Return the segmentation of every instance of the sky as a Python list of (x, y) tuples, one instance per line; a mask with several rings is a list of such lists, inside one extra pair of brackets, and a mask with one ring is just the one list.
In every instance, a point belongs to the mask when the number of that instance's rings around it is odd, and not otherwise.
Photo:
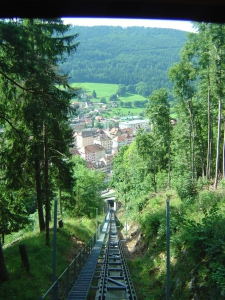
[(167, 28), (177, 29), (179, 30), (191, 32), (196, 32), (192, 27), (191, 21), (184, 21), (164, 20), (142, 19), (132, 19), (100, 18), (62, 18), (65, 24), (77, 25), (84, 26), (107, 25), (112, 26), (119, 26), (126, 27), (135, 26), (146, 27)]

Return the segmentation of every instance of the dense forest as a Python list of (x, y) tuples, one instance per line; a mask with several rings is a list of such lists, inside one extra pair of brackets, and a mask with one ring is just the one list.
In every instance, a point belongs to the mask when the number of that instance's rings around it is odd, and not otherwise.
[(80, 42), (77, 52), (69, 57), (67, 61), (62, 65), (62, 69), (69, 75), (70, 81), (77, 82), (93, 82), (122, 84), (128, 86), (142, 83), (145, 87), (141, 90), (142, 96), (149, 96), (154, 90), (162, 87), (171, 89), (172, 85), (168, 77), (168, 70), (171, 65), (179, 60), (179, 52), (181, 48), (186, 40), (186, 32), (177, 30), (169, 29), (135, 27), (121, 28), (123, 27), (97, 26), (89, 27), (75, 26), (71, 28), (70, 33), (79, 35), (77, 40)]
[[(224, 299), (225, 291), (224, 270), (225, 220), (224, 166), (225, 162), (224, 151), (224, 103), (225, 87), (224, 83), (225, 69), (224, 61), (225, 45), (225, 24), (215, 24), (197, 23), (198, 34), (188, 34), (188, 39), (181, 51), (179, 62), (170, 67), (169, 76), (174, 84), (174, 110), (177, 116), (176, 120), (171, 121), (168, 92), (165, 88), (154, 91), (149, 97), (146, 114), (153, 125), (152, 131), (148, 133), (140, 131), (132, 145), (123, 147), (115, 158), (114, 163), (114, 170), (111, 186), (115, 188), (126, 210), (129, 210), (131, 218), (137, 218), (145, 238), (145, 255), (144, 259), (139, 258), (132, 264), (142, 272), (146, 274), (146, 278), (141, 281), (148, 290), (147, 278), (149, 278), (151, 288), (148, 293), (144, 289), (140, 293), (141, 299), (162, 299), (165, 294), (165, 246), (166, 236), (165, 201), (167, 197), (171, 199), (171, 293), (175, 299)], [(139, 285), (140, 276), (136, 279)], [(160, 193), (164, 196), (163, 202)]]
[[(0, 24), (0, 123), (1, 127), (0, 150), (0, 159), (1, 163), (0, 172), (0, 227), (1, 241), (0, 245), (4, 243), (5, 236), (32, 224), (32, 215), (37, 212), (37, 218), (40, 232), (45, 232), (46, 238), (46, 245), (50, 246), (50, 235), (51, 207), (53, 198), (59, 193), (61, 198), (61, 189), (66, 193), (66, 209), (72, 214), (84, 215), (91, 216), (100, 203), (100, 190), (105, 188), (104, 179), (104, 174), (89, 170), (86, 166), (85, 161), (73, 159), (70, 150), (74, 142), (73, 131), (70, 125), (70, 117), (77, 114), (70, 104), (71, 98), (77, 94), (77, 90), (68, 85), (68, 77), (58, 69), (59, 62), (64, 60), (64, 56), (77, 50), (78, 44), (76, 40), (77, 35), (68, 35), (69, 25), (64, 25), (61, 19), (19, 19), (7, 20), (1, 19)], [(0, 282), (5, 280), (7, 276), (3, 271)], [(2, 258), (0, 250), (0, 262), (3, 266)]]

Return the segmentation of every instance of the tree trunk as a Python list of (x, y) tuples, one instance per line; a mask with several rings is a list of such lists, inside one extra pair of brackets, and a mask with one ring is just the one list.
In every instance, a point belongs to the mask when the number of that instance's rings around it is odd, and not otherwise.
[(59, 202), (60, 214), (62, 217), (62, 202), (61, 193), (61, 189), (60, 187), (58, 192)]
[(156, 175), (156, 168), (154, 164), (153, 180), (154, 192), (156, 193), (157, 192), (157, 188)]
[(200, 156), (199, 154), (200, 158), (199, 159), (201, 163), (201, 168), (202, 178), (206, 177), (205, 176), (205, 145), (203, 138), (203, 135), (201, 123), (198, 116), (196, 116), (196, 128), (198, 128), (198, 133), (197, 131), (196, 135), (199, 136), (199, 148)]
[(43, 125), (44, 143), (44, 172), (45, 190), (45, 210), (46, 228), (46, 245), (49, 246), (50, 246), (50, 233), (49, 228), (50, 214), (50, 210), (49, 191), (49, 183), (48, 164), (48, 154), (47, 135), (47, 130), (45, 122)]
[(208, 87), (208, 142), (207, 155), (207, 159), (206, 176), (207, 180), (211, 179), (211, 158), (212, 152), (211, 154), (212, 148), (212, 138), (211, 125), (212, 127), (211, 120), (211, 113), (210, 96), (210, 90)]
[(217, 145), (216, 162), (216, 172), (215, 177), (214, 188), (216, 191), (218, 184), (219, 167), (220, 159), (220, 140), (221, 126), (222, 110), (222, 104), (221, 95), (219, 96), (218, 113), (218, 126), (217, 141)]
[(192, 98), (189, 102), (188, 100), (188, 109), (190, 120), (190, 139), (190, 159), (191, 169), (192, 179), (195, 179), (196, 176), (195, 175), (196, 172), (194, 171), (196, 170), (195, 167), (194, 150), (194, 142), (195, 138), (194, 125), (194, 121), (192, 107)]
[[(35, 161), (35, 174), (36, 188), (37, 204), (38, 210), (39, 226), (40, 232), (45, 230), (45, 225), (43, 209), (43, 205), (41, 188), (40, 163), (40, 161), (38, 157), (39, 151), (38, 147), (35, 143), (34, 149)], [(34, 59), (35, 55), (34, 53), (35, 49), (34, 42), (34, 36), (32, 33), (31, 38), (31, 45), (32, 53), (31, 60), (32, 66), (34, 63)], [(34, 139), (37, 135), (38, 137), (37, 121), (34, 120), (33, 123), (33, 127)], [(33, 32), (34, 21), (32, 17), (30, 20), (30, 24)]]
[[(45, 230), (45, 226), (43, 208), (43, 202), (41, 188), (41, 175), (40, 177), (41, 172), (40, 167), (39, 150), (37, 145), (35, 141), (34, 148), (34, 162), (35, 174), (36, 190), (37, 204), (38, 210), (39, 226), (40, 232)], [(38, 133), (37, 126), (37, 122), (35, 121), (33, 121), (33, 129), (34, 139), (37, 137)]]
[(217, 60), (218, 76), (217, 74), (218, 80), (218, 94), (219, 98), (218, 103), (218, 125), (217, 140), (217, 144), (216, 163), (216, 172), (215, 177), (214, 188), (216, 191), (218, 184), (218, 179), (220, 167), (220, 145), (221, 131), (222, 111), (222, 92), (223, 88), (222, 84), (223, 80), (222, 75), (222, 51), (223, 42), (222, 37), (223, 39), (222, 30), (222, 24), (220, 24), (220, 41), (218, 47), (215, 47), (219, 49), (220, 50), (216, 53), (218, 61)]
[(225, 178), (225, 118), (224, 120), (224, 134), (223, 149), (223, 178)]
[(36, 186), (37, 204), (38, 208), (39, 226), (40, 232), (45, 230), (45, 225), (44, 218), (43, 207), (42, 198), (41, 185), (40, 168), (40, 162), (38, 158), (35, 158), (35, 176)]
[(213, 118), (211, 118), (211, 152), (210, 167), (210, 179), (214, 178), (213, 177), (213, 167), (214, 169), (213, 159), (215, 155), (214, 154), (215, 151), (214, 146), (214, 129), (213, 122)]
[(168, 135), (169, 133), (168, 149), (168, 189), (172, 188), (171, 187), (171, 138), (170, 133), (171, 135), (170, 129), (170, 125), (169, 123)]
[(3, 252), (1, 242), (0, 245), (0, 283), (1, 283), (5, 281), (9, 280), (8, 272), (5, 264)]

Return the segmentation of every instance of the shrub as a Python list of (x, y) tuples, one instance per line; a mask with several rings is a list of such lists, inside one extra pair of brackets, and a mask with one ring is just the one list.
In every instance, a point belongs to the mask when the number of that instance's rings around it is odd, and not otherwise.
[(144, 233), (148, 235), (148, 236), (153, 235), (153, 236), (157, 235), (158, 231), (160, 227), (161, 223), (165, 223), (165, 214), (159, 211), (157, 212), (145, 215), (141, 222)]
[(157, 172), (156, 178), (157, 186), (158, 190), (165, 190), (167, 188), (168, 182), (168, 173), (166, 171), (162, 171), (158, 173)]
[(218, 202), (221, 198), (219, 194), (220, 193), (210, 191), (208, 190), (204, 190), (199, 193), (199, 204), (202, 210), (207, 209), (213, 207), (211, 206)]
[(198, 194), (197, 188), (196, 181), (192, 179), (192, 178), (188, 176), (186, 178), (185, 176), (183, 177), (178, 178), (175, 184), (175, 186), (178, 196), (183, 200), (187, 199), (191, 199), (195, 198)]
[(202, 189), (203, 187), (208, 185), (209, 183), (206, 178), (199, 177), (197, 183), (197, 187), (198, 189)]

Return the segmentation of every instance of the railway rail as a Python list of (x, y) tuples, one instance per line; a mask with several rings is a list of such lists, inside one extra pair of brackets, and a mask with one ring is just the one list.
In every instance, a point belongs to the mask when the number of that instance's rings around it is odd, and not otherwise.
[(100, 272), (100, 276), (96, 276), (93, 278), (98, 279), (97, 293), (95, 299), (97, 300), (114, 299), (121, 300), (126, 299), (133, 300), (137, 300), (137, 299), (129, 271), (124, 254), (122, 245), (120, 240), (118, 236), (117, 228), (115, 218), (115, 214), (112, 209), (110, 213), (110, 218), (108, 230), (108, 234), (106, 236), (106, 242), (103, 244), (101, 256), (99, 259), (98, 267), (96, 269), (97, 272)]

